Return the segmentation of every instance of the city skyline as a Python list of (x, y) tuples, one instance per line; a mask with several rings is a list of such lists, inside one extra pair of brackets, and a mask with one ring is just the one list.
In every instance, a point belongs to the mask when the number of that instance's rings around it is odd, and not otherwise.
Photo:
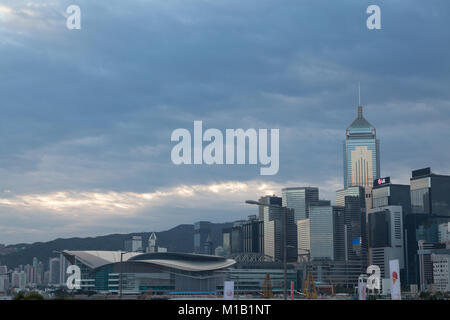
[[(434, 4), (413, 3), (406, 7), (393, 3), (383, 3), (383, 30), (372, 33), (359, 23), (368, 4), (354, 1), (324, 8), (318, 4), (288, 3), (282, 8), (274, 1), (181, 4), (182, 2), (140, 4), (132, 1), (93, 4), (88, 1), (78, 1), (84, 13), (83, 28), (78, 33), (66, 30), (63, 12), (67, 6), (42, 0), (29, 5), (27, 1), (5, 0), (0, 7), (1, 96), (0, 211), (0, 243), (12, 244), (73, 237), (167, 229), (178, 224), (204, 220), (218, 222), (238, 220), (256, 211), (243, 205), (243, 201), (274, 193), (280, 196), (282, 188), (302, 186), (319, 187), (321, 199), (334, 200), (335, 191), (343, 188), (342, 142), (345, 138), (345, 129), (354, 117), (358, 103), (357, 83), (361, 81), (361, 101), (365, 115), (376, 128), (380, 142), (381, 176), (391, 176), (394, 183), (408, 184), (412, 170), (428, 167), (441, 174), (450, 173), (448, 140), (450, 115), (449, 92), (450, 44), (441, 41), (450, 36), (444, 12), (450, 5), (442, 0)], [(170, 162), (170, 131), (190, 126), (193, 120), (202, 120), (208, 128), (280, 128), (280, 171), (275, 177), (260, 177), (258, 166), (189, 166), (177, 167)], [(130, 16), (120, 15), (126, 6)]]

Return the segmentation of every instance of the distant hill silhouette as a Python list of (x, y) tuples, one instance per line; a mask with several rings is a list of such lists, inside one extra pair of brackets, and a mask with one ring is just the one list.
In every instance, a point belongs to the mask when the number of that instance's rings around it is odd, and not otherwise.
[[(70, 250), (124, 250), (124, 241), (134, 236), (141, 236), (143, 241), (144, 248), (147, 247), (149, 235), (153, 232), (144, 232), (146, 233), (112, 234), (103, 236), (82, 238), (70, 238), (64, 239), (60, 238), (47, 242), (38, 242), (30, 244), (24, 244), (24, 243), (6, 246), (9, 248), (13, 248), (18, 251), (4, 255), (0, 255), (0, 265), (7, 265), (9, 269), (21, 265), (32, 264), (33, 258), (34, 257), (43, 262), (47, 269), (49, 258), (60, 256), (53, 251)], [(169, 230), (160, 232), (155, 232), (157, 236), (157, 246), (165, 247), (172, 252), (182, 252), (189, 253), (193, 252), (194, 225), (190, 224), (181, 224)], [(231, 227), (233, 223), (213, 223), (211, 226), (211, 237), (215, 248), (222, 245), (222, 229)]]

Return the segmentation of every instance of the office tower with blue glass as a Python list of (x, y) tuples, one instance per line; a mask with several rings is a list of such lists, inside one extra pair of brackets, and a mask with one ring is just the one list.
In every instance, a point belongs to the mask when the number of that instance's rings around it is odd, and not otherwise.
[(371, 208), (371, 192), (373, 180), (379, 178), (380, 172), (379, 141), (376, 136), (376, 128), (364, 118), (362, 106), (358, 106), (358, 113), (357, 117), (346, 130), (346, 138), (344, 144), (344, 189), (353, 186), (360, 186), (365, 189), (366, 205), (367, 209)]
[(334, 260), (334, 234), (333, 213), (333, 209), (329, 201), (322, 201), (322, 203), (314, 203), (310, 205), (309, 210), (310, 236), (310, 256), (312, 260), (320, 259), (323, 260)]

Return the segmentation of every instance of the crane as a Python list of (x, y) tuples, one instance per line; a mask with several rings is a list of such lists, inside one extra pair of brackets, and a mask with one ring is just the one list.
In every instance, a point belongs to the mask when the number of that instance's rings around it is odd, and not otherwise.
[(313, 276), (311, 272), (309, 272), (305, 281), (304, 287), (305, 297), (308, 299), (317, 299), (317, 290), (314, 281)]

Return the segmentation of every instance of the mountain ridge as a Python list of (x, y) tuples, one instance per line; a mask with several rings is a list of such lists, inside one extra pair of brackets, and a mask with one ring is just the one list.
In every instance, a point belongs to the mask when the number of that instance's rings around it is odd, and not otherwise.
[[(90, 237), (59, 238), (45, 242), (21, 243), (5, 246), (9, 250), (14, 250), (12, 252), (0, 255), (0, 265), (5, 265), (11, 269), (21, 265), (32, 264), (34, 256), (43, 262), (45, 268), (47, 268), (49, 258), (60, 256), (54, 251), (69, 250), (123, 250), (125, 240), (129, 239), (133, 236), (142, 236), (143, 248), (147, 248), (148, 238), (154, 232), (136, 232), (125, 234), (112, 234)], [(193, 252), (194, 232), (194, 224), (181, 224), (165, 231), (155, 232), (158, 246), (167, 248), (169, 252), (180, 252), (189, 253)], [(222, 245), (222, 229), (231, 227), (233, 223), (211, 223), (211, 236), (214, 248)]]

